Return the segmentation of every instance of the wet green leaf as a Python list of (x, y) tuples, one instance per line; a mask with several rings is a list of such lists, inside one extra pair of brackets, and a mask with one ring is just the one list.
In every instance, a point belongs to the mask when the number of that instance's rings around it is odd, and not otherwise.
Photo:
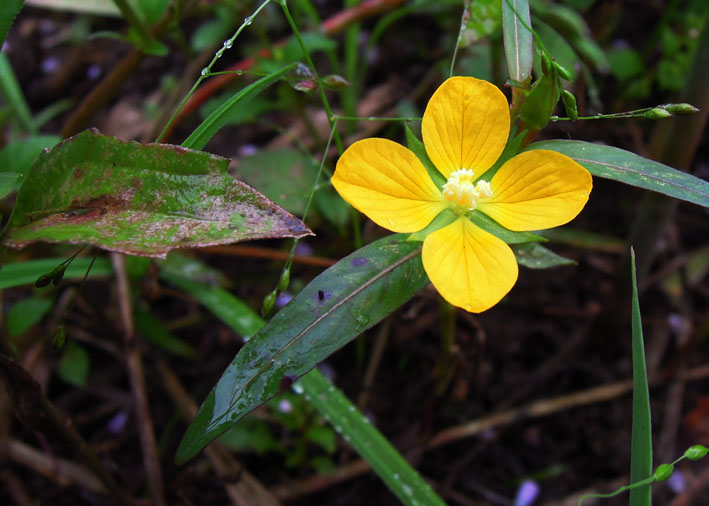
[(2, 46), (11, 25), (17, 15), (23, 6), (24, 0), (3, 0), (0, 4), (0, 46)]
[(30, 171), (18, 195), (16, 205), (5, 231), (4, 244), (20, 248), (35, 241), (90, 244), (109, 250), (135, 255), (163, 257), (173, 248), (198, 247), (260, 238), (301, 237), (311, 233), (303, 223), (246, 185), (232, 178), (226, 171), (228, 160), (205, 153), (193, 151), (172, 145), (127, 143), (92, 131), (85, 131), (40, 155)]
[(610, 146), (580, 141), (558, 140), (552, 140), (534, 143), (526, 149), (549, 149), (565, 154), (575, 160), (595, 176), (618, 181), (704, 206), (709, 208), (709, 182), (703, 180), (658, 162), (643, 157), (634, 153)]
[(537, 269), (543, 269), (568, 265), (575, 265), (576, 262), (555, 253), (539, 243), (525, 243), (511, 246), (517, 260), (518, 264), (528, 268)]
[(253, 337), (241, 349), (205, 401), (188, 430), (178, 450), (177, 459), (183, 461), (190, 458), (239, 419), (311, 369), (319, 362), (379, 321), (422, 289), (429, 282), (421, 264), (420, 244), (406, 241), (406, 235), (399, 234), (383, 238), (349, 255), (317, 277)]

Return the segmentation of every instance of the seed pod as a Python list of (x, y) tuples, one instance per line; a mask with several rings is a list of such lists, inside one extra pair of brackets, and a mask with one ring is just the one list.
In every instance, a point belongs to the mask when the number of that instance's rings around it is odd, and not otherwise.
[(48, 273), (40, 276), (35, 282), (35, 287), (40, 288), (42, 288), (48, 286), (52, 281), (53, 277), (53, 273)]
[(335, 74), (331, 74), (322, 78), (322, 83), (327, 87), (334, 90), (339, 90), (344, 89), (350, 86), (350, 82), (342, 76)]
[(695, 113), (699, 111), (699, 109), (690, 104), (686, 103), (679, 103), (675, 104), (666, 104), (659, 106), (661, 108), (669, 112), (674, 115), (687, 115)]
[(574, 94), (567, 90), (562, 90), (561, 94), (561, 98), (565, 108), (567, 115), (570, 119), (575, 121), (578, 117), (578, 111), (577, 104)]
[(288, 289), (289, 284), (290, 280), (290, 267), (289, 267), (283, 271), (280, 277), (277, 288), (279, 291), (284, 292)]
[(552, 65), (558, 74), (561, 78), (567, 81), (569, 81), (573, 80), (573, 74), (567, 69), (558, 63), (559, 62), (553, 61)]
[(263, 301), (261, 311), (263, 316), (265, 317), (269, 316), (272, 312), (274, 308), (276, 300), (276, 296), (277, 294), (275, 290), (266, 295)]
[(672, 464), (663, 463), (658, 466), (653, 475), (654, 479), (658, 482), (662, 482), (668, 480), (672, 475), (674, 471), (674, 468)]
[(54, 286), (58, 286), (61, 282), (62, 281), (67, 267), (66, 265), (62, 265), (53, 271), (52, 276), (52, 283)]
[(307, 80), (302, 80), (297, 82), (292, 85), (295, 90), (299, 91), (308, 93), (314, 91), (317, 87), (316, 81), (305, 79)]
[(654, 108), (647, 111), (642, 115), (644, 118), (656, 120), (657, 119), (662, 119), (667, 118), (672, 116), (672, 113), (666, 110), (659, 107)]
[(704, 457), (709, 453), (709, 448), (702, 445), (697, 444), (692, 446), (685, 451), (684, 456), (691, 460), (699, 460)]

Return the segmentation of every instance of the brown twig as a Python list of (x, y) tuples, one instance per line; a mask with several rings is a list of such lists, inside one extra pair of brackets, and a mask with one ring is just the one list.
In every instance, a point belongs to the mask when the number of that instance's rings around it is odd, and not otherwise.
[(22, 442), (15, 439), (10, 439), (5, 446), (5, 452), (8, 458), (28, 467), (63, 486), (72, 483), (91, 492), (106, 494), (106, 489), (93, 472), (73, 462), (43, 453)]
[[(225, 480), (225, 488), (234, 506), (280, 506), (281, 502), (220, 445), (215, 443), (204, 449), (206, 456), (217, 474), (222, 478), (238, 476), (238, 480), (235, 484)], [(191, 422), (197, 411), (197, 405), (181, 384), (178, 378), (164, 361), (159, 361), (157, 367), (162, 379), (163, 385), (186, 420)]]
[(117, 253), (112, 253), (112, 260), (117, 282), (119, 304), (124, 333), (124, 339), (126, 358), (126, 363), (132, 390), (134, 394), (139, 436), (142, 448), (143, 458), (147, 479), (153, 500), (157, 506), (166, 506), (161, 469), (145, 387), (145, 380), (142, 361), (139, 348), (136, 341), (132, 308), (132, 301), (126, 268), (124, 255)]

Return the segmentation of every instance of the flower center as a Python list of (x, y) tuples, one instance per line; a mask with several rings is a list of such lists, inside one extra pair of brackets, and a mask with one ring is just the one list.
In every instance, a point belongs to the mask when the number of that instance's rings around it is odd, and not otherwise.
[(478, 181), (477, 184), (473, 184), (474, 172), (472, 169), (459, 169), (451, 173), (447, 181), (443, 186), (442, 191), (443, 198), (450, 203), (451, 209), (458, 214), (463, 214), (476, 208), (478, 200), (482, 198), (491, 198), (492, 192), (489, 182), (482, 180)]

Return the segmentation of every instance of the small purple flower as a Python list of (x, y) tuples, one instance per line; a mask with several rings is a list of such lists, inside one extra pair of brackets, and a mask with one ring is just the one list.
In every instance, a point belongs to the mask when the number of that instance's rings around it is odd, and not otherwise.
[(515, 506), (530, 506), (535, 501), (539, 494), (540, 488), (538, 484), (531, 480), (525, 480), (520, 485), (517, 491), (514, 503)]

